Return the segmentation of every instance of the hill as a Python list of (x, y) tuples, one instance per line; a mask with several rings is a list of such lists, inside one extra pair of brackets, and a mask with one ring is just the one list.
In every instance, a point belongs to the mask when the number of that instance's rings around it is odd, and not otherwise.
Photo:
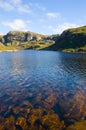
[(52, 45), (45, 49), (50, 50), (60, 51), (71, 52), (86, 52), (86, 26), (81, 26), (83, 27), (74, 28), (66, 30), (62, 33), (56, 41), (54, 45)]
[(60, 35), (57, 34), (53, 35), (44, 35), (28, 31), (27, 32), (17, 31), (11, 31), (9, 32), (5, 35), (4, 36), (0, 35), (0, 49), (1, 51), (8, 50), (13, 50), (26, 49), (30, 49), (43, 50), (41, 49), (50, 50), (56, 51), (71, 52), (86, 52), (86, 26), (81, 26), (83, 27), (74, 28), (63, 31), (64, 32)]
[(22, 49), (42, 49), (49, 46), (50, 45), (52, 45), (54, 41), (53, 40), (57, 38), (57, 35), (50, 35), (48, 36), (32, 32), (28, 31), (27, 32), (17, 31), (11, 31), (9, 32), (5, 35), (4, 36), (0, 35), (0, 50), (2, 51), (6, 50), (10, 50), (13, 49), (11, 50)]

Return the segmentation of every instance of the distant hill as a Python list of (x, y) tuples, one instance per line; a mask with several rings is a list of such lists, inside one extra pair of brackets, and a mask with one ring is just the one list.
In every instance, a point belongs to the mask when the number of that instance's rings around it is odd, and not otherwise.
[(29, 31), (25, 32), (19, 31), (11, 31), (9, 32), (5, 35), (4, 36), (0, 35), (0, 50), (7, 50), (5, 49), (9, 50), (14, 49), (12, 50), (19, 49), (30, 49), (43, 50), (41, 49), (50, 50), (58, 51), (71, 52), (86, 52), (86, 26), (81, 26), (83, 27), (74, 28), (66, 30), (60, 35), (57, 34), (53, 35), (44, 35), (36, 33)]
[(9, 32), (5, 35), (4, 36), (0, 35), (0, 50), (4, 50), (8, 49), (12, 50), (10, 49), (36, 49), (40, 50), (38, 49), (44, 49), (42, 48), (48, 47), (48, 46), (53, 44), (55, 39), (57, 39), (57, 36), (59, 35), (44, 35), (36, 33), (29, 31), (25, 32), (19, 31), (11, 31)]
[(28, 31), (29, 32), (15, 31), (11, 31), (7, 33), (4, 37), (5, 40), (5, 44), (11, 43), (15, 42), (15, 45), (17, 43), (18, 45), (18, 42), (27, 42), (33, 40), (40, 40), (43, 36), (43, 35), (32, 32)]
[(62, 33), (56, 41), (54, 45), (52, 45), (45, 49), (50, 50), (60, 51), (71, 52), (86, 52), (86, 26), (81, 26), (83, 27), (74, 28), (66, 30)]

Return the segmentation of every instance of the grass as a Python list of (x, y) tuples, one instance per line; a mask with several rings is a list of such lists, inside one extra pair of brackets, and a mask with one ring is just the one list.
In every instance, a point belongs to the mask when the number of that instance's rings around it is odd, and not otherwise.
[(73, 34), (85, 34), (86, 36), (86, 26), (83, 26), (81, 27), (69, 29), (69, 31)]
[[(86, 26), (82, 26), (84, 27), (81, 27), (69, 29), (65, 31), (55, 40), (55, 44), (54, 45), (52, 39), (51, 41), (43, 39), (43, 37), (41, 40), (37, 41), (38, 40), (28, 41), (24, 41), (24, 38), (22, 41), (21, 37), (22, 39), (24, 34), (25, 36), (25, 33), (21, 32), (12, 32), (11, 31), (12, 35), (13, 40), (10, 41), (12, 43), (7, 43), (9, 40), (8, 39), (6, 43), (6, 40), (6, 38), (4, 43), (4, 37), (2, 36), (0, 36), (0, 41), (5, 44), (1, 44), (0, 42), (0, 51), (15, 50), (20, 50), (29, 49), (40, 50), (44, 49), (45, 50), (63, 51), (64, 52), (86, 52)], [(35, 32), (34, 35), (36, 35)], [(38, 36), (40, 35), (38, 34), (37, 34)]]
[(60, 51), (67, 52), (86, 52), (86, 26), (84, 26), (82, 27), (69, 29), (63, 32), (56, 41), (55, 44), (48, 47), (45, 49), (48, 50)]
[(0, 44), (0, 51), (9, 51), (14, 50), (12, 51), (19, 50), (24, 50), (29, 49), (40, 50), (47, 47), (51, 45), (51, 41), (50, 43), (48, 42), (44, 44), (45, 43), (39, 42), (34, 41), (33, 43), (33, 41), (31, 42), (26, 43), (24, 42), (22, 43), (17, 46), (15, 44), (15, 46), (10, 44), (10, 43), (6, 46), (1, 43)]

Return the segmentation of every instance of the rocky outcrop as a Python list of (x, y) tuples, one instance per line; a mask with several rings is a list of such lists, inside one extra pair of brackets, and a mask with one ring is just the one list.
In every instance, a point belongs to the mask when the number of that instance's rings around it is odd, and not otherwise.
[(0, 43), (4, 43), (5, 41), (4, 42), (4, 38), (1, 34), (0, 37)]
[(53, 38), (56, 36), (48, 36), (40, 34), (34, 32), (26, 31), (28, 32), (18, 31), (11, 31), (9, 32), (5, 35), (4, 36), (0, 36), (0, 49), (1, 51), (12, 50), (19, 50), (23, 49), (21, 50), (28, 49), (32, 49), (39, 50), (45, 48), (50, 45), (54, 44), (55, 42), (54, 43)]
[(44, 37), (45, 40), (51, 40), (55, 41), (58, 40), (58, 39), (60, 35), (59, 34), (55, 34), (53, 35), (49, 35)]
[(14, 41), (27, 42), (33, 40), (40, 40), (42, 37), (42, 35), (28, 31), (28, 32), (12, 31), (8, 32), (4, 37), (5, 41), (6, 44)]
[(19, 41), (24, 42), (25, 40), (25, 33), (24, 32), (14, 31), (10, 31), (12, 32), (8, 32), (4, 37), (5, 41), (5, 43), (8, 43), (14, 41)]
[(56, 41), (58, 39), (59, 35), (58, 34), (54, 35), (44, 35), (36, 33), (29, 31), (25, 32), (21, 31), (11, 31), (9, 32), (5, 35), (4, 36), (0, 36), (0, 42), (6, 45), (10, 43), (12, 43), (13, 46), (14, 44), (18, 45), (22, 42), (26, 42), (26, 43), (30, 41), (40, 41), (41, 40), (46, 42), (47, 41)]

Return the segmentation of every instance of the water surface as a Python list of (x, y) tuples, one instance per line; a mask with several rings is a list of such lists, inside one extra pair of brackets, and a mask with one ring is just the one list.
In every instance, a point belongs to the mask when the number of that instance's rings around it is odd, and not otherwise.
[[(50, 115), (56, 115), (58, 116), (60, 121), (64, 119), (64, 124), (68, 125), (75, 122), (86, 118), (86, 54), (68, 53), (64, 53), (49, 51), (38, 51), (28, 50), (26, 51), (10, 52), (6, 52), (0, 53), (0, 115), (2, 119), (3, 117), (2, 124), (0, 124), (5, 126), (6, 119), (8, 119), (8, 125), (11, 119), (10, 118), (12, 117), (14, 121), (13, 124), (13, 128), (18, 129), (22, 128), (23, 130), (23, 127), (20, 122), (20, 120), (27, 122), (27, 118), (28, 118), (27, 129), (34, 126), (34, 130), (41, 128), (37, 126), (41, 126), (44, 130), (49, 128), (51, 130), (51, 126), (47, 126), (47, 124), (43, 124), (45, 119), (45, 114), (46, 116), (46, 120), (48, 117), (50, 112)], [(33, 125), (38, 119), (41, 120), (41, 124), (37, 122), (37, 125)], [(41, 117), (38, 116), (37, 111), (39, 114), (41, 110)], [(34, 115), (36, 119), (31, 118), (33, 117)], [(10, 127), (10, 125), (7, 126)], [(35, 110), (35, 115), (34, 113)]]

